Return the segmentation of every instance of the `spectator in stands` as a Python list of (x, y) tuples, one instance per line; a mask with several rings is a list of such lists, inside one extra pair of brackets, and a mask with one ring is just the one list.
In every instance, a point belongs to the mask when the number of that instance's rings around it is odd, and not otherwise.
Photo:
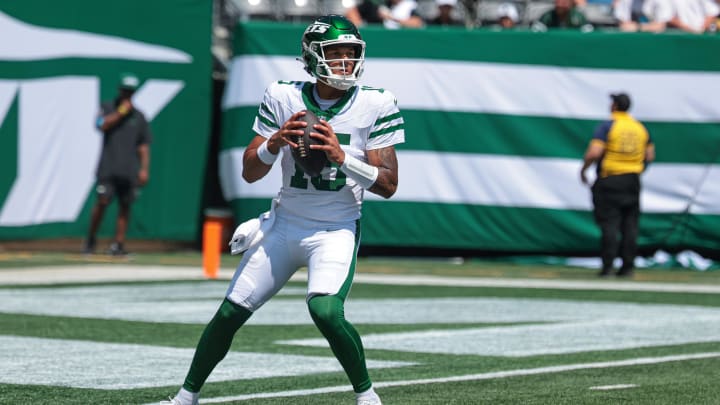
[(713, 28), (720, 13), (720, 8), (714, 0), (672, 0), (674, 6), (675, 14), (670, 22), (670, 26), (691, 33), (703, 33)]
[(384, 6), (384, 0), (363, 0), (359, 3), (355, 3), (347, 9), (345, 17), (349, 19), (352, 23), (358, 27), (370, 24), (379, 24), (383, 22), (378, 11), (379, 7)]
[(591, 189), (593, 201), (595, 219), (601, 230), (601, 247), (602, 269), (598, 276), (605, 277), (612, 275), (613, 263), (618, 251), (618, 234), (621, 234), (620, 251), (622, 265), (616, 275), (630, 277), (633, 273), (640, 208), (639, 204), (641, 184), (639, 175), (645, 170), (648, 163), (655, 159), (655, 147), (646, 127), (628, 113), (631, 104), (630, 97), (624, 93), (611, 95), (611, 119), (598, 125), (584, 155), (584, 162), (580, 172), (581, 181), (585, 184), (589, 183), (585, 173), (593, 163), (597, 164), (597, 178)]
[(555, 0), (555, 4), (554, 8), (542, 14), (537, 21), (534, 28), (537, 30), (542, 30), (542, 28), (580, 28), (585, 31), (592, 30), (592, 26), (588, 21), (584, 14), (580, 11), (573, 0)]
[(415, 0), (389, 0), (389, 6), (380, 6), (378, 9), (379, 16), (382, 21), (384, 26), (389, 29), (410, 28), (420, 28), (424, 26), (424, 22), (417, 12), (417, 4)]
[(672, 0), (615, 0), (614, 7), (614, 15), (618, 21), (618, 26), (620, 30), (628, 32), (653, 32), (657, 33), (665, 31), (674, 14)]
[(122, 74), (116, 99), (103, 103), (95, 125), (103, 133), (102, 150), (96, 173), (97, 179), (97, 199), (92, 211), (90, 225), (83, 253), (90, 254), (94, 253), (96, 246), (96, 234), (106, 209), (114, 197), (118, 198), (119, 207), (116, 223), (115, 238), (108, 252), (113, 255), (125, 255), (124, 242), (130, 214), (130, 207), (135, 198), (139, 188), (148, 183), (149, 173), (151, 132), (144, 115), (133, 106), (132, 97), (139, 84), (139, 80), (134, 74)]
[(444, 26), (463, 26), (464, 22), (456, 18), (454, 14), (456, 12), (457, 0), (436, 0), (437, 10), (437, 16), (427, 21), (427, 25)]
[(509, 29), (514, 28), (519, 21), (519, 13), (516, 6), (512, 3), (506, 2), (508, 3), (501, 3), (498, 7), (497, 11), (498, 23), (501, 29)]

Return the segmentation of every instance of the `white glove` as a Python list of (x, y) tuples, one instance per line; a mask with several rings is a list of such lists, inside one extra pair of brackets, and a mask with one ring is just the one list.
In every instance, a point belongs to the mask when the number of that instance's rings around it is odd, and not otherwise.
[(241, 253), (248, 249), (260, 230), (261, 222), (259, 218), (254, 218), (240, 224), (236, 229), (229, 244), (230, 246), (231, 254), (234, 255)]
[(258, 243), (273, 225), (275, 217), (274, 212), (277, 201), (273, 200), (270, 211), (264, 212), (257, 218), (251, 219), (240, 224), (236, 229), (229, 243), (231, 254), (236, 255), (241, 253)]

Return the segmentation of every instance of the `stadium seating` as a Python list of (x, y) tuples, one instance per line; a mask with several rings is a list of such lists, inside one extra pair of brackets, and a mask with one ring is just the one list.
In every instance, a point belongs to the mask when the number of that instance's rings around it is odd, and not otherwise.
[(275, 0), (228, 0), (235, 7), (235, 11), (239, 19), (277, 19), (279, 13), (278, 12)]
[[(214, 0), (214, 16), (212, 53), (215, 59), (215, 71), (221, 73), (227, 67), (231, 53), (232, 33), (237, 22), (251, 20), (265, 20), (304, 23), (310, 22), (318, 16), (328, 14), (345, 14), (351, 0)], [(511, 1), (516, 7), (520, 15), (519, 26), (528, 26), (545, 12), (553, 7), (553, 0), (459, 0), (455, 13), (457, 19), (479, 27), (496, 24), (498, 20), (498, 5)], [(611, 0), (589, 0), (582, 11), (593, 24), (601, 26), (613, 26), (616, 22), (612, 15)], [(437, 13), (436, 0), (416, 0), (418, 4), (417, 12), (425, 21), (434, 18)]]
[(615, 26), (617, 22), (613, 15), (612, 5), (613, 4), (598, 0), (593, 1), (588, 1), (587, 5), (583, 8), (583, 12), (589, 21), (598, 26)]
[(437, 15), (437, 11), (436, 0), (417, 0), (418, 6), (416, 10), (419, 15), (425, 20), (433, 18)]
[(352, 2), (349, 0), (320, 0), (320, 15), (331, 14), (337, 14), (344, 15), (348, 7)]
[(529, 25), (533, 22), (537, 20), (541, 15), (554, 7), (553, 2), (549, 1), (533, 1), (527, 3), (525, 10), (521, 13), (522, 17), (521, 18), (522, 24)]
[(318, 0), (277, 0), (278, 14), (279, 19), (291, 22), (311, 22), (321, 14), (320, 8), (320, 4)]

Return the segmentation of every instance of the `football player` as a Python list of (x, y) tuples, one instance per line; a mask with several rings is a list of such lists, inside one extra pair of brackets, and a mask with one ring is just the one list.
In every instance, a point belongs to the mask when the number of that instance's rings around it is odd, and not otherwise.
[[(342, 15), (327, 15), (309, 24), (302, 37), (302, 60), (305, 70), (317, 80), (313, 82), (294, 82), (280, 81), (270, 84), (265, 93), (253, 126), (255, 136), (246, 149), (243, 158), (243, 178), (249, 182), (257, 181), (266, 175), (279, 157), (284, 184), (273, 202), (272, 227), (263, 233), (262, 238), (245, 252), (219, 309), (202, 334), (184, 384), (172, 401), (176, 404), (197, 404), (199, 392), (212, 370), (226, 354), (236, 332), (251, 315), (282, 288), (299, 267), (308, 266), (307, 307), (315, 324), (325, 337), (352, 384), (358, 405), (381, 404), (368, 374), (361, 338), (355, 329), (344, 317), (344, 304), (352, 284), (360, 235), (359, 219), (365, 189), (388, 199), (396, 192), (398, 181), (398, 165), (394, 145), (404, 142), (404, 123), (393, 94), (387, 90), (357, 85), (363, 70), (366, 45), (356, 27)], [(294, 161), (290, 152), (306, 124), (300, 119), (305, 110), (312, 110), (320, 119), (312, 135), (322, 143), (311, 147), (325, 152), (329, 161), (319, 175), (310, 178)]]

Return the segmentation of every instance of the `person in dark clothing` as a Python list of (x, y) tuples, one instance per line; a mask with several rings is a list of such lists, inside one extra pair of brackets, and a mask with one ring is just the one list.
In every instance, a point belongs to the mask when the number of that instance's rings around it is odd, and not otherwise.
[(127, 253), (124, 248), (125, 237), (130, 215), (130, 207), (136, 196), (139, 187), (145, 186), (149, 179), (150, 152), (149, 147), (152, 137), (148, 123), (143, 114), (133, 107), (132, 97), (139, 84), (138, 78), (131, 74), (123, 74), (119, 86), (117, 99), (102, 104), (95, 126), (103, 133), (102, 150), (96, 173), (97, 183), (96, 189), (97, 199), (92, 211), (89, 229), (83, 252), (89, 254), (94, 253), (96, 248), (96, 235), (106, 209), (115, 196), (119, 204), (114, 241), (110, 247), (109, 253), (115, 255), (123, 255)]
[(592, 28), (584, 14), (575, 6), (574, 0), (555, 0), (555, 7), (540, 16), (537, 22), (548, 28), (581, 28), (585, 30), (591, 30)]
[(434, 18), (428, 20), (426, 25), (437, 26), (464, 26), (464, 22), (456, 18), (454, 14), (458, 4), (457, 0), (436, 0), (437, 14)]
[(383, 21), (379, 13), (379, 9), (382, 7), (386, 7), (384, 0), (357, 0), (355, 5), (347, 9), (345, 17), (349, 19), (353, 24), (359, 27), (369, 24), (381, 24)]
[(641, 186), (640, 175), (655, 157), (655, 146), (645, 126), (628, 113), (631, 103), (628, 94), (621, 93), (611, 95), (611, 119), (599, 124), (584, 156), (584, 163), (580, 171), (581, 181), (587, 185), (586, 171), (593, 163), (597, 163), (597, 179), (592, 187), (592, 191), (595, 219), (601, 230), (601, 247), (602, 269), (598, 276), (605, 277), (612, 275), (614, 260), (618, 252), (618, 233), (622, 236), (620, 244), (620, 255), (622, 259), (622, 265), (616, 275), (629, 277), (633, 275), (640, 210), (639, 202)]

